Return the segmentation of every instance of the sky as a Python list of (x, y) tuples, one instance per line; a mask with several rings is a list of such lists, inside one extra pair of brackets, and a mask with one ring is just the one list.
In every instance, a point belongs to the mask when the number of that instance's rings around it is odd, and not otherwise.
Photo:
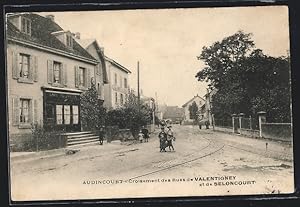
[(288, 8), (284, 6), (263, 6), (265, 7), (203, 8), (174, 9), (136, 10), (64, 12), (39, 13), (42, 15), (53, 14), (57, 23), (65, 30), (69, 30), (74, 33), (79, 31), (82, 39), (96, 39), (104, 51), (105, 55), (113, 59), (132, 71), (129, 80), (130, 87), (136, 90), (137, 86), (137, 61), (140, 62), (140, 86), (145, 96), (157, 98), (159, 104), (176, 105), (181, 106), (197, 94), (202, 96), (206, 93), (207, 83), (197, 81), (195, 74), (204, 67), (204, 63), (196, 58), (201, 54), (202, 48), (233, 34), (240, 30), (253, 34), (252, 38), (258, 48), (262, 49), (265, 54), (273, 56), (286, 56), (289, 49), (289, 37)]

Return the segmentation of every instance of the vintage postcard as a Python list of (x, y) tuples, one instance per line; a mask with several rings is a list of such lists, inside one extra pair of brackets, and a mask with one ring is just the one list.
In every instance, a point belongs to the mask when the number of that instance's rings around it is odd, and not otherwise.
[(292, 131), (290, 58), (288, 6), (255, 6), (249, 7), (231, 7), (171, 9), (151, 9), (61, 12), (27, 12), (6, 14), (6, 53), (7, 95), (9, 125), (10, 175), (11, 201), (26, 201), (133, 198), (275, 194), (288, 194), (294, 192), (293, 139)]

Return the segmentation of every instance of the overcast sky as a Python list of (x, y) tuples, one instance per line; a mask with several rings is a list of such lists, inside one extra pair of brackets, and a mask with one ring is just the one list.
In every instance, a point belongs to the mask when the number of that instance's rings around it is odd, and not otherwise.
[[(81, 33), (81, 39), (95, 38), (104, 49), (105, 54), (131, 70), (130, 81), (130, 87), (137, 89), (136, 76), (137, 61), (140, 60), (140, 71), (141, 87), (145, 96), (154, 96), (157, 91), (158, 100), (160, 104), (176, 105), (181, 106), (195, 95), (204, 96), (207, 84), (196, 81), (195, 75), (204, 65), (197, 58), (203, 46), (209, 46), (213, 43), (233, 34), (239, 30), (252, 34), (257, 48), (261, 48), (266, 54), (274, 56), (286, 55), (289, 48), (288, 15), (288, 9), (284, 5), (276, 7), (250, 7), (216, 8), (177, 9), (143, 10), (103, 11), (75, 12), (50, 12), (55, 16), (55, 20), (63, 29)], [(39, 13), (45, 15), (50, 13)]]

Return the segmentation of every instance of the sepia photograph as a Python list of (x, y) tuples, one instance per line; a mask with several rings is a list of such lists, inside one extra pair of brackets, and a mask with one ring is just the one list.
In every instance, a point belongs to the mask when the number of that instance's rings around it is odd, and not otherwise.
[(79, 11), (24, 12), (7, 13), (5, 19), (7, 104), (10, 196), (12, 201), (38, 201), (141, 198), (226, 196), (249, 195), (278, 195), (295, 193), (294, 167), (289, 22), (288, 6), (249, 6), (245, 7), (232, 7), (145, 9)]

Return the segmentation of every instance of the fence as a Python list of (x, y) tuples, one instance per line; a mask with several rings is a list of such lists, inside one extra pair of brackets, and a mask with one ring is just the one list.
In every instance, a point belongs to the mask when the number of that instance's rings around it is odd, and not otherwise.
[(245, 114), (233, 115), (231, 119), (214, 119), (213, 124), (214, 122), (214, 129), (220, 131), (239, 134), (244, 135), (249, 137), (266, 138), (276, 140), (291, 142), (292, 140), (292, 127), (291, 123), (266, 123), (265, 112), (258, 112), (258, 118), (248, 117), (244, 117)]
[(261, 125), (262, 131), (261, 136), (265, 138), (270, 138), (282, 141), (291, 141), (292, 137), (292, 127), (291, 123), (262, 123)]
[(229, 119), (214, 119), (215, 126), (219, 127), (223, 127), (232, 128), (232, 123), (233, 123), (231, 118)]

